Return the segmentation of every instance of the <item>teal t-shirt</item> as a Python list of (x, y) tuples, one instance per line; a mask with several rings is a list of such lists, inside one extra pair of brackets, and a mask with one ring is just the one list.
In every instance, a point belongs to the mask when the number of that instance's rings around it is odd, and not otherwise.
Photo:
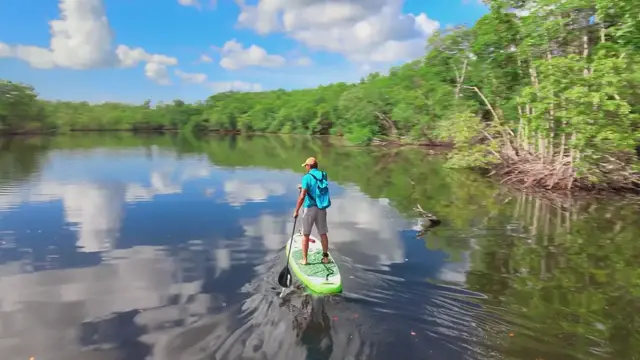
[(307, 195), (304, 200), (303, 207), (308, 208), (316, 206), (316, 202), (310, 198), (308, 194), (310, 193), (312, 188), (315, 184), (316, 180), (308, 174), (313, 174), (316, 178), (321, 179), (323, 175), (321, 171), (317, 169), (311, 169), (308, 173), (303, 176), (301, 185), (303, 189), (307, 189)]

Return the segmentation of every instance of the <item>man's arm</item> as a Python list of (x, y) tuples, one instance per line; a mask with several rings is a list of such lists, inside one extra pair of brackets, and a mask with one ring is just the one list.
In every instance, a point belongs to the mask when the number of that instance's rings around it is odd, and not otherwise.
[(301, 190), (299, 196), (297, 200), (296, 207), (295, 209), (296, 213), (300, 211), (299, 210), (303, 204), (307, 191), (305, 188), (301, 188)]
[(296, 203), (295, 213), (296, 215), (299, 211), (300, 207), (303, 205), (305, 196), (306, 196), (307, 190), (307, 183), (308, 181), (307, 176), (303, 176), (301, 183), (299, 187), (300, 193), (299, 191), (299, 196)]

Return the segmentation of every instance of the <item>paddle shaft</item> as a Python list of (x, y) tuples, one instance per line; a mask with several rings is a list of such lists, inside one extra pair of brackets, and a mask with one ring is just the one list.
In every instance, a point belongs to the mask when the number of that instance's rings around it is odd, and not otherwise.
[[(294, 216), (294, 221), (292, 229), (292, 231), (289, 244), (289, 248), (286, 261), (285, 267), (281, 273), (281, 275), (284, 271), (284, 275), (290, 277), (289, 264), (290, 256), (292, 249), (293, 238), (295, 231), (297, 219), (297, 215), (295, 218)], [(288, 282), (286, 278), (282, 279), (283, 283), (285, 284), (281, 283), (280, 285), (287, 287), (289, 286)], [(302, 192), (300, 188), (299, 193)]]
[(289, 247), (289, 251), (288, 251), (286, 267), (288, 268), (289, 261), (290, 257), (290, 254), (292, 250), (292, 246), (293, 236), (295, 232), (296, 222), (297, 222), (297, 218), (298, 217), (294, 218), (294, 222), (290, 240)]
[[(292, 233), (290, 238), (289, 249), (287, 257), (287, 261), (286, 265), (288, 269), (288, 267), (290, 255), (292, 248), (293, 234), (294, 236), (297, 219), (297, 215), (294, 219), (294, 225), (293, 223)], [(299, 189), (299, 194), (301, 193), (302, 189)]]

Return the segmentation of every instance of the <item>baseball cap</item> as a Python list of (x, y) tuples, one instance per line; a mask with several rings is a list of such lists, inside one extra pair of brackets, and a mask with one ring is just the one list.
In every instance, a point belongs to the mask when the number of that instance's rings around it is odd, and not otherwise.
[(310, 157), (306, 159), (306, 160), (302, 165), (302, 166), (316, 164), (317, 162), (316, 158), (314, 157)]

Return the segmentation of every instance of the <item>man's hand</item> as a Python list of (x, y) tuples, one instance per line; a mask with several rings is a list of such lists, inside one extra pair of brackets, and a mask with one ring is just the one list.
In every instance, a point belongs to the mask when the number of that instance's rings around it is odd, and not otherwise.
[(293, 218), (297, 218), (299, 214), (299, 210), (295, 209), (297, 210), (294, 210), (293, 214)]

